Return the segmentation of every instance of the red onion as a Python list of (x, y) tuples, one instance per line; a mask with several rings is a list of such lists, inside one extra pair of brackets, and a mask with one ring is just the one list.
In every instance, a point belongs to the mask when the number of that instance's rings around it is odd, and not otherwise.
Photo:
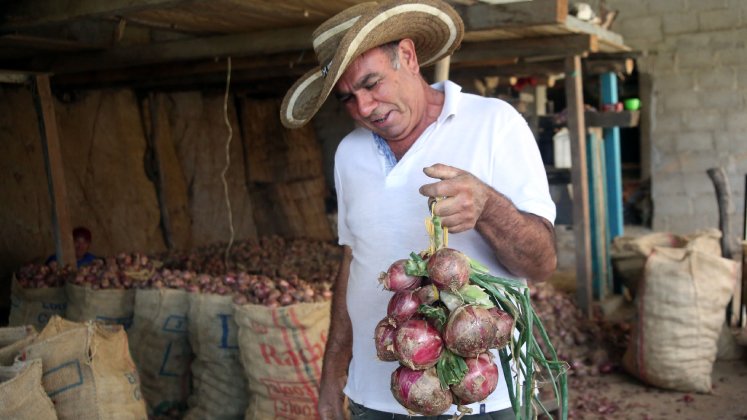
[(499, 349), (508, 345), (511, 339), (514, 328), (514, 320), (512, 316), (506, 312), (494, 307), (489, 310), (496, 325), (496, 331), (495, 338), (491, 347)]
[(492, 355), (487, 351), (474, 358), (465, 358), (468, 370), (461, 382), (451, 387), (452, 392), (456, 396), (459, 403), (465, 405), (484, 400), (496, 389), (498, 383), (499, 375), (498, 367), (493, 361)]
[(415, 290), (415, 293), (420, 300), (422, 304), (430, 305), (439, 299), (439, 292), (437, 288), (432, 284), (428, 284), (420, 287)]
[(427, 266), (427, 270), (429, 278), (438, 289), (442, 290), (457, 291), (469, 282), (470, 267), (469, 258), (461, 252), (450, 248), (443, 248), (438, 250), (428, 259)]
[(464, 305), (457, 308), (450, 314), (443, 332), (444, 340), (447, 348), (453, 352), (463, 357), (475, 357), (489, 349), (495, 340), (496, 330), (496, 324), (490, 312), (486, 308), (473, 305)]
[(431, 325), (428, 321), (420, 319), (410, 319), (397, 328), (394, 339), (394, 351), (400, 363), (412, 369), (421, 370), (434, 366), (437, 362), (443, 350), (443, 341), (437, 329)]
[(393, 372), (391, 378), (391, 390), (393, 395), (397, 401), (411, 412), (429, 416), (436, 416), (441, 414), (447, 410), (452, 404), (452, 395), (450, 391), (441, 389), (440, 383), (434, 367), (426, 370), (412, 370), (405, 366), (401, 366)]
[(393, 325), (398, 326), (409, 319), (418, 312), (419, 307), (422, 302), (416, 293), (410, 290), (395, 292), (390, 300), (387, 309), (387, 314)]
[(377, 325), (375, 329), (375, 343), (378, 359), (384, 361), (398, 361), (397, 357), (394, 351), (394, 339), (396, 328), (390, 324), (388, 318), (383, 318)]
[(393, 291), (413, 290), (419, 286), (421, 281), (421, 277), (406, 275), (405, 268), (406, 259), (401, 259), (396, 261), (390, 266), (386, 272), (382, 272), (379, 277), (379, 281), (385, 289)]

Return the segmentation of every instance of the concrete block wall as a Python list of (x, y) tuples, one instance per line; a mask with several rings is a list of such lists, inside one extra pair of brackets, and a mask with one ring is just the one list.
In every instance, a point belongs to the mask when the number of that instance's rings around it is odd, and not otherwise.
[(743, 212), (747, 166), (747, 0), (606, 0), (607, 8), (620, 11), (610, 30), (623, 35), (626, 44), (643, 54), (636, 60), (642, 80), (648, 80), (646, 91), (641, 93), (643, 101), (642, 110), (650, 122), (647, 135), (650, 140), (650, 168), (654, 209), (653, 230), (689, 233), (699, 229), (718, 226), (718, 210), (713, 186), (705, 171), (710, 167), (723, 166), (727, 173), (734, 201), (731, 213), (735, 234), (741, 234), (743, 227)]

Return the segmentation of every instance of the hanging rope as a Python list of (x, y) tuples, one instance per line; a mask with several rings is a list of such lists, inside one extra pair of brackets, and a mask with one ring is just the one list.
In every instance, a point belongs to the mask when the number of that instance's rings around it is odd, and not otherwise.
[(227, 57), (227, 72), (226, 85), (223, 105), (224, 117), (224, 121), (228, 130), (228, 136), (225, 147), (226, 159), (226, 164), (221, 174), (221, 178), (224, 186), (224, 192), (227, 209), (228, 223), (230, 234), (230, 238), (225, 250), (224, 259), (226, 270), (229, 268), (228, 261), (230, 249), (233, 243), (235, 234), (234, 230), (232, 212), (229, 194), (228, 181), (227, 183), (226, 174), (230, 166), (230, 147), (233, 131), (228, 116), (228, 106), (229, 90), (231, 75), (231, 57)]

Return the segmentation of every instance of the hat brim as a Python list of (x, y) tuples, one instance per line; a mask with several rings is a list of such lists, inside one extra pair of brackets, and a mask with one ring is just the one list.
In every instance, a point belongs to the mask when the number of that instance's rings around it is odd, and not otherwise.
[(383, 3), (380, 7), (361, 17), (348, 31), (342, 39), (336, 53), (333, 57), (326, 78), (318, 66), (304, 75), (289, 89), (281, 106), (281, 121), (287, 128), (296, 128), (305, 125), (317, 112), (329, 95), (337, 82), (349, 65), (364, 52), (381, 45), (406, 38), (413, 40), (421, 67), (426, 66), (452, 53), (460, 44), (464, 31), (462, 20), (453, 8), (443, 3), (429, 0), (407, 1), (403, 2), (394, 0)]

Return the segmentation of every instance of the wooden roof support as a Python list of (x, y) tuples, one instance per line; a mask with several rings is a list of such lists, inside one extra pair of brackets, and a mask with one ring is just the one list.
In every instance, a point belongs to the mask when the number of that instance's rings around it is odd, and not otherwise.
[(592, 279), (589, 200), (586, 148), (586, 134), (584, 110), (582, 69), (580, 56), (575, 55), (566, 59), (565, 91), (567, 100), (567, 108), (568, 128), (571, 141), (571, 153), (572, 157), (571, 178), (573, 190), (573, 228), (575, 241), (576, 261), (577, 300), (581, 309), (590, 317), (592, 306)]
[(219, 57), (238, 57), (279, 53), (291, 51), (300, 51), (310, 49), (310, 40), (315, 26), (279, 29), (243, 34), (236, 34), (184, 40), (113, 48), (100, 52), (62, 56), (53, 62), (51, 69), (56, 74), (133, 67), (157, 63), (185, 61)]
[(465, 43), (455, 53), (452, 58), (452, 63), (461, 64), (477, 61), (483, 61), (489, 58), (521, 58), (541, 56), (563, 56), (584, 55), (588, 53), (597, 51), (597, 37), (590, 35), (580, 34), (557, 36), (545, 36), (532, 38), (512, 39), (469, 43)]
[(48, 75), (36, 75), (35, 82), (37, 95), (36, 100), (40, 131), (47, 175), (50, 196), (53, 206), (53, 225), (57, 260), (62, 263), (76, 268), (76, 258), (72, 235), (72, 229), (60, 146), (53, 100)]
[(9, 1), (0, 8), (0, 16), (4, 16), (4, 21), (0, 22), (0, 32), (5, 32), (61, 23), (72, 20), (93, 17), (122, 15), (151, 8), (163, 8), (186, 3), (186, 0), (110, 0), (104, 1), (94, 0), (61, 1), (57, 0), (37, 0), (33, 1)]

